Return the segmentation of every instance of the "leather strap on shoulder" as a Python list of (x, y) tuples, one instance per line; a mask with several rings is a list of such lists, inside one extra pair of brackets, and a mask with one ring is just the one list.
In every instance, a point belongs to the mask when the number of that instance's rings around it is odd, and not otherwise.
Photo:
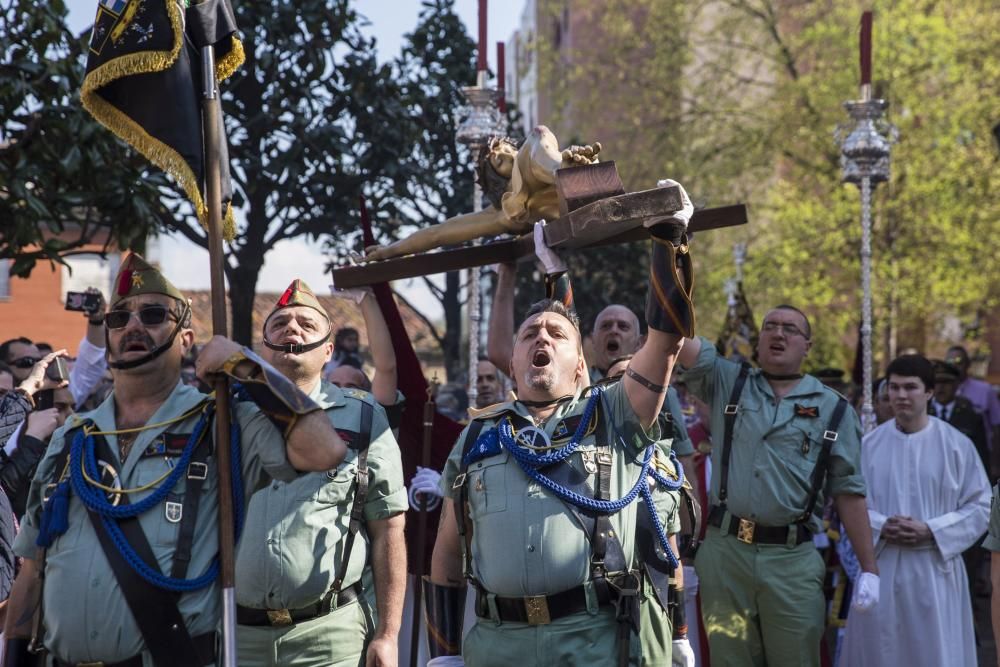
[(731, 392), (728, 403), (724, 407), (724, 426), (720, 484), (719, 499), (721, 506), (726, 504), (728, 492), (728, 474), (734, 427), (738, 411), (738, 404), (750, 370), (750, 365), (745, 362), (741, 364), (740, 370)]

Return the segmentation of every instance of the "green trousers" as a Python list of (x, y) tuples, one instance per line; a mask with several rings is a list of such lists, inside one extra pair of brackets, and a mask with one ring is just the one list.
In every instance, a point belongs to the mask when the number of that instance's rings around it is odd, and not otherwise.
[[(494, 620), (480, 618), (464, 639), (462, 655), (467, 667), (527, 667), (532, 664), (547, 667), (616, 667), (618, 650), (616, 642), (618, 627), (614, 611), (606, 607), (594, 614), (583, 612), (558, 619), (546, 625), (530, 625), (522, 623), (509, 623), (497, 624)], [(671, 667), (672, 630), (668, 616), (650, 596), (640, 602), (640, 635), (630, 634), (630, 667)]]
[(717, 528), (710, 526), (694, 561), (699, 580), (703, 623), (708, 636), (713, 667), (818, 667), (820, 663), (820, 643), (824, 628), (824, 599), (822, 588), (825, 567), (821, 557), (811, 541), (796, 546), (744, 544), (731, 535), (723, 537)]
[(238, 626), (238, 664), (242, 667), (364, 667), (367, 642), (374, 632), (374, 625), (368, 602), (363, 595), (358, 600), (321, 617), (281, 628), (265, 626)]

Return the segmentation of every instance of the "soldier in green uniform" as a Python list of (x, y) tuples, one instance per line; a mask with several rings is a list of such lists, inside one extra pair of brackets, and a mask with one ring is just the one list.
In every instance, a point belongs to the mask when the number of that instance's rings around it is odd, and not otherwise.
[[(350, 449), (342, 465), (327, 472), (307, 474), (288, 482), (275, 481), (253, 495), (237, 557), (236, 577), (239, 654), (241, 666), (364, 666), (367, 647), (367, 665), (395, 666), (406, 571), (403, 528), (407, 499), (398, 447), (388, 424), (385, 411), (367, 391), (340, 388), (321, 379), (322, 369), (332, 354), (330, 319), (322, 305), (304, 282), (294, 280), (264, 322), (265, 352), (261, 355), (321, 406)], [(370, 587), (373, 573), (378, 616), (376, 628), (364, 587)]]
[[(222, 371), (241, 381), (250, 400), (233, 405), (234, 436), (231, 442), (213, 443), (212, 399), (180, 382), (181, 359), (194, 343), (189, 302), (165, 277), (135, 254), (124, 260), (110, 309), (105, 318), (107, 351), (115, 389), (96, 410), (78, 416), (55, 433), (31, 485), (26, 515), (14, 548), (25, 561), (12, 592), (5, 630), (7, 665), (22, 664), (35, 618), (38, 622), (35, 640), (49, 652), (48, 665), (104, 664), (125, 667), (214, 664), (221, 612), (218, 586), (218, 493), (232, 493), (238, 515), (244, 508), (242, 503), (265, 477), (291, 481), (301, 471), (334, 469), (343, 461), (347, 447), (315, 403), (255, 354), (222, 337), (212, 338), (198, 357), (198, 373), (205, 380)], [(234, 456), (233, 489), (218, 489), (214, 447), (231, 446)]]
[(622, 381), (580, 392), (587, 373), (576, 316), (557, 300), (539, 301), (517, 331), (509, 370), (518, 387), (518, 400), (477, 416), (460, 436), (442, 476), (441, 486), (446, 495), (425, 598), (432, 653), (458, 653), (464, 578), (473, 582), (478, 619), (461, 649), (465, 663), (474, 667), (520, 664), (587, 665), (670, 664), (672, 613), (678, 608), (669, 588), (679, 574), (675, 541), (666, 537), (679, 526), (664, 524), (663, 517), (676, 516), (676, 494), (679, 466), (655, 445), (659, 435), (656, 425), (680, 336), (691, 333), (694, 315), (689, 290), (691, 274), (684, 234), (691, 207), (653, 227), (650, 294), (647, 307), (648, 341), (633, 358)]
[(759, 370), (720, 357), (712, 343), (703, 338), (685, 340), (680, 357), (688, 390), (711, 407), (711, 431), (715, 437), (707, 535), (694, 560), (700, 583), (703, 620), (708, 634), (713, 666), (739, 665), (798, 666), (820, 664), (819, 648), (824, 625), (823, 562), (811, 539), (820, 529), (824, 498), (832, 496), (866, 577), (875, 577), (876, 567), (864, 497), (866, 491), (860, 465), (860, 425), (845, 399), (800, 370), (810, 346), (811, 329), (805, 315), (791, 306), (778, 306), (765, 315), (758, 344)]

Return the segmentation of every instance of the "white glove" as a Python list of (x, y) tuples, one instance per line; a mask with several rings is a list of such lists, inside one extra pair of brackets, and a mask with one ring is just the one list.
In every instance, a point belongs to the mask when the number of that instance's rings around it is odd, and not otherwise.
[(433, 469), (417, 466), (417, 472), (412, 479), (408, 494), (411, 507), (416, 510), (421, 509), (421, 501), (426, 502), (426, 508), (429, 512), (434, 509), (440, 504), (443, 494), (439, 486), (441, 474)]
[(360, 305), (366, 296), (373, 295), (373, 290), (369, 287), (362, 287), (343, 289), (338, 288), (332, 283), (329, 285), (331, 296), (335, 298), (340, 298), (349, 299)]
[(672, 667), (695, 667), (696, 663), (696, 658), (688, 638), (687, 637), (680, 639), (674, 639), (672, 642)]
[(852, 609), (861, 612), (865, 612), (870, 610), (878, 604), (880, 596), (880, 580), (879, 576), (868, 572), (862, 572), (855, 582), (855, 589), (852, 604)]
[(535, 253), (543, 268), (546, 274), (551, 274), (563, 272), (567, 270), (566, 264), (558, 254), (545, 244), (544, 233), (545, 221), (538, 221), (534, 224), (533, 235)]
[(657, 217), (649, 218), (644, 222), (644, 226), (648, 227), (665, 222), (670, 219), (682, 224), (686, 228), (694, 211), (693, 205), (686, 191), (682, 185), (674, 180), (670, 179), (662, 179), (657, 182), (657, 187), (662, 187), (677, 186), (680, 190), (682, 209), (672, 214), (669, 218)]
[(465, 664), (462, 656), (440, 656), (430, 660), (426, 663), (426, 667), (464, 667)]

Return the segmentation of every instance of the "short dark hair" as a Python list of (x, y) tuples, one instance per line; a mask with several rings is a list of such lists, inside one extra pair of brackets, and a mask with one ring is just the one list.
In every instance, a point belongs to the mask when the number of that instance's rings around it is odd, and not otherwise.
[(345, 337), (350, 336), (350, 335), (359, 336), (358, 330), (352, 327), (343, 327), (336, 331), (334, 338), (335, 347), (339, 347)]
[(797, 307), (787, 304), (780, 304), (774, 307), (770, 310), (788, 310), (799, 314), (804, 319), (806, 331), (805, 330), (806, 339), (811, 339), (811, 325), (806, 314)]
[(887, 379), (890, 375), (895, 375), (905, 377), (918, 377), (923, 383), (926, 390), (930, 390), (934, 388), (935, 383), (934, 374), (934, 365), (925, 357), (919, 354), (901, 355), (888, 364), (886, 372)]
[(529, 318), (545, 312), (550, 312), (558, 314), (566, 318), (571, 322), (579, 334), (580, 332), (580, 323), (579, 318), (575, 310), (567, 307), (562, 301), (554, 299), (543, 299), (532, 304), (526, 314), (522, 323)]
[(7, 362), (9, 363), (10, 348), (15, 344), (34, 345), (33, 341), (30, 339), (23, 336), (7, 340), (0, 345), (0, 361)]
[(7, 373), (13, 376), (13, 372), (10, 366), (4, 361), (0, 361), (0, 374)]

